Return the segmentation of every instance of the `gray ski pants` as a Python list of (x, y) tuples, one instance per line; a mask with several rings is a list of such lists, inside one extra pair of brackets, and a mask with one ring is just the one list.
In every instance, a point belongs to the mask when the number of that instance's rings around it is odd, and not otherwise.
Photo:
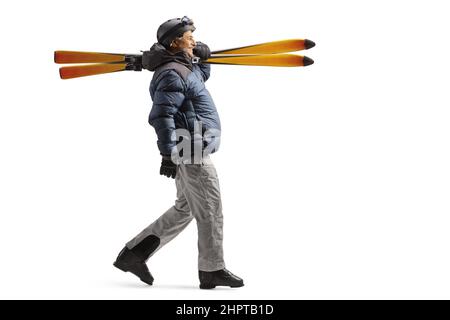
[(201, 164), (181, 164), (177, 166), (177, 173), (175, 179), (177, 191), (177, 198), (174, 205), (170, 208), (161, 216), (130, 241), (126, 244), (130, 250), (149, 235), (154, 235), (160, 238), (160, 243), (158, 247), (151, 255), (152, 255), (174, 238), (195, 218), (198, 230), (198, 269), (202, 271), (215, 271), (225, 268), (222, 243), (223, 239), (223, 223), (222, 208), (219, 184), (216, 170), (209, 156), (201, 159)]

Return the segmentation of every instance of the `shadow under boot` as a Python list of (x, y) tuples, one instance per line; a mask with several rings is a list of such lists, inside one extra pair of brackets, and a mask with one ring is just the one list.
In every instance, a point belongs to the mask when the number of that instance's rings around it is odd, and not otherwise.
[(125, 272), (130, 272), (137, 276), (140, 280), (149, 285), (153, 284), (154, 279), (147, 267), (146, 261), (152, 253), (156, 250), (160, 243), (160, 239), (153, 235), (149, 235), (138, 244), (134, 248), (130, 249), (126, 246), (122, 249), (113, 265), (119, 269)]
[(228, 286), (233, 288), (245, 286), (244, 285), (243, 279), (242, 279), (231, 273), (231, 272), (224, 268), (225, 269), (209, 272), (203, 271), (199, 271), (200, 289), (212, 289), (218, 286)]

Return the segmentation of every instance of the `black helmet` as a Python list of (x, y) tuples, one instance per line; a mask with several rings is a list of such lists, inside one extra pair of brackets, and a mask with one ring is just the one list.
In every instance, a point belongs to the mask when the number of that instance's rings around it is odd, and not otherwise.
[(158, 43), (162, 44), (165, 48), (169, 48), (171, 43), (175, 38), (180, 37), (187, 31), (195, 31), (195, 28), (193, 24), (193, 20), (192, 20), (186, 16), (182, 18), (177, 18), (171, 19), (161, 24), (157, 31), (157, 37)]

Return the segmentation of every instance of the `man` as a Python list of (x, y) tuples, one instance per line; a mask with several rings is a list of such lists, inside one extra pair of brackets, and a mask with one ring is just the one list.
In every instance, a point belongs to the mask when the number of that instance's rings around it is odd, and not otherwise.
[[(172, 207), (129, 242), (118, 255), (114, 265), (123, 271), (133, 273), (146, 283), (152, 286), (153, 278), (146, 265), (148, 258), (180, 233), (195, 218), (198, 229), (198, 262), (200, 289), (211, 289), (217, 286), (242, 287), (244, 284), (242, 279), (234, 275), (225, 268), (222, 243), (223, 235), (222, 231), (223, 221), (219, 182), (215, 168), (208, 154), (217, 151), (220, 141), (220, 120), (214, 103), (204, 83), (210, 77), (210, 64), (194, 63), (196, 57), (206, 61), (211, 54), (207, 45), (194, 40), (192, 33), (195, 29), (191, 19), (184, 17), (169, 20), (162, 24), (157, 31), (157, 41), (150, 50), (143, 54), (143, 67), (155, 72), (150, 85), (150, 92), (153, 102), (153, 106), (149, 116), (149, 122), (155, 129), (158, 139), (157, 143), (162, 157), (160, 174), (175, 179), (177, 191), (177, 199)], [(198, 153), (199, 141), (201, 154)], [(179, 131), (188, 133), (183, 135)], [(182, 150), (178, 149), (183, 144)]]

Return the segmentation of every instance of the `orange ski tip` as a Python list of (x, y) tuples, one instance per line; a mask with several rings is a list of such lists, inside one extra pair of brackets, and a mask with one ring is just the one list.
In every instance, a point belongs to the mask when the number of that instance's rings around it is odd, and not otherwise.
[(59, 72), (60, 78), (64, 80), (66, 79), (70, 79), (76, 77), (75, 75), (74, 77), (72, 70), (68, 69), (64, 67), (60, 67), (62, 68), (59, 68)]
[(61, 63), (64, 59), (64, 57), (67, 51), (56, 50), (58, 51), (54, 51), (54, 62), (57, 63)]
[(62, 59), (63, 61), (63, 56), (65, 52), (65, 51), (58, 50), (54, 52), (54, 62), (57, 63), (61, 63)]
[(314, 62), (314, 60), (306, 56), (304, 56), (303, 59), (303, 66), (308, 66), (313, 64)]
[(312, 41), (308, 39), (305, 39), (304, 41), (304, 45), (305, 49), (309, 49), (315, 46), (315, 43)]

